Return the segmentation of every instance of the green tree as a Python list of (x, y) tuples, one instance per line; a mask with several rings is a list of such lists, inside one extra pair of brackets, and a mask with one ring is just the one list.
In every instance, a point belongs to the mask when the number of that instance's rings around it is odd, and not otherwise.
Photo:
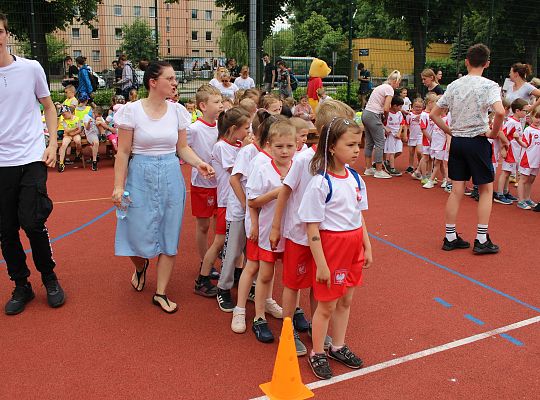
[(235, 27), (236, 18), (230, 18), (230, 17), (221, 21), (222, 31), (219, 43), (220, 50), (225, 54), (227, 58), (235, 58), (238, 65), (248, 65), (248, 39), (245, 32), (236, 30)]
[(294, 42), (294, 34), (291, 28), (287, 28), (274, 33), (267, 37), (263, 43), (263, 48), (264, 52), (270, 55), (271, 59), (275, 59), (277, 57), (287, 55), (291, 44)]
[(145, 58), (150, 60), (155, 58), (156, 48), (156, 42), (152, 34), (152, 30), (146, 21), (138, 18), (130, 25), (123, 25), (123, 41), (121, 47), (122, 52), (126, 54), (130, 60), (137, 61)]
[(84, 24), (91, 26), (91, 22), (95, 17), (98, 3), (102, 0), (38, 0), (28, 1), (3, 1), (0, 7), (2, 11), (8, 15), (10, 28), (11, 33), (21, 42), (30, 41), (32, 57), (39, 61), (43, 67), (48, 78), (49, 72), (49, 61), (46, 34), (51, 33), (58, 29), (64, 30), (74, 19)]
[(289, 49), (289, 54), (295, 56), (311, 56), (316, 57), (321, 47), (322, 40), (325, 35), (333, 31), (333, 30), (325, 17), (314, 12), (312, 12), (308, 19), (301, 23), (295, 21), (292, 26), (294, 34), (294, 42), (291, 43)]
[[(48, 58), (51, 64), (62, 64), (64, 60), (66, 53), (67, 46), (64, 41), (60, 40), (52, 34), (47, 34), (46, 37), (47, 48)], [(30, 41), (26, 41), (21, 44), (21, 49), (24, 54), (24, 56), (28, 56), (32, 53)]]

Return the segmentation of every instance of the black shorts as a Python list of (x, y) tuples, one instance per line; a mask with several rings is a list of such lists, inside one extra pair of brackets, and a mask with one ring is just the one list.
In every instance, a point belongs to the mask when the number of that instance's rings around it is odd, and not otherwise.
[(453, 181), (467, 181), (472, 177), (473, 183), (476, 185), (488, 184), (494, 181), (494, 172), (492, 162), (492, 145), (484, 135), (471, 138), (461, 137), (452, 137), (450, 148), (448, 164), (448, 172), (449, 178)]

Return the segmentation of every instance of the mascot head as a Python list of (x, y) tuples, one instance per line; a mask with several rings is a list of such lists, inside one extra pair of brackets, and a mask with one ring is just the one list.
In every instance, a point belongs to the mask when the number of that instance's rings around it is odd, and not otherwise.
[(309, 77), (316, 77), (323, 78), (327, 77), (330, 73), (331, 72), (331, 68), (329, 68), (326, 62), (320, 59), (316, 58), (312, 61), (309, 72)]

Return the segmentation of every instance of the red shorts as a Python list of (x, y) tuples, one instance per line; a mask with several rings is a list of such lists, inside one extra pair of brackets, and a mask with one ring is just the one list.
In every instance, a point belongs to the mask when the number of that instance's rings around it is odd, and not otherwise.
[(315, 299), (319, 301), (332, 301), (338, 299), (344, 295), (348, 287), (352, 287), (359, 286), (362, 282), (362, 271), (364, 260), (363, 235), (363, 229), (360, 228), (356, 230), (343, 232), (320, 231), (323, 250), (330, 272), (331, 285), (329, 289), (326, 284), (316, 282), (316, 266), (314, 260), (312, 263), (313, 291)]
[(259, 249), (258, 242), (250, 239), (246, 239), (246, 257), (248, 260), (255, 261), (259, 261)]
[(313, 280), (312, 273), (312, 269), (313, 265), (312, 260), (312, 254), (309, 246), (300, 245), (286, 238), (285, 245), (285, 249), (283, 259), (283, 285), (288, 288), (295, 290), (310, 288)]
[(258, 249), (258, 257), (259, 261), (264, 261), (269, 263), (273, 263), (277, 261), (278, 259), (282, 259), (283, 257), (283, 252), (274, 252), (266, 250), (260, 247)]
[(225, 235), (226, 233), (226, 207), (218, 207), (217, 210), (217, 217), (215, 230), (215, 234)]
[(192, 184), (190, 195), (191, 199), (192, 215), (199, 218), (210, 218), (215, 214), (217, 207), (217, 188), (205, 188), (194, 186)]

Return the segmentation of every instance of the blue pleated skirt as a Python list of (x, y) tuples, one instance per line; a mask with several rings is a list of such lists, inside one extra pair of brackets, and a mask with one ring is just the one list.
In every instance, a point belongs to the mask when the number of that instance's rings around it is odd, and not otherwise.
[(177, 254), (178, 247), (186, 196), (186, 189), (178, 158), (175, 153), (157, 156), (134, 155), (129, 163), (125, 190), (130, 193), (131, 203), (124, 219), (117, 219), (115, 242), (115, 256), (137, 256), (145, 258), (153, 258), (161, 254), (172, 256)]

